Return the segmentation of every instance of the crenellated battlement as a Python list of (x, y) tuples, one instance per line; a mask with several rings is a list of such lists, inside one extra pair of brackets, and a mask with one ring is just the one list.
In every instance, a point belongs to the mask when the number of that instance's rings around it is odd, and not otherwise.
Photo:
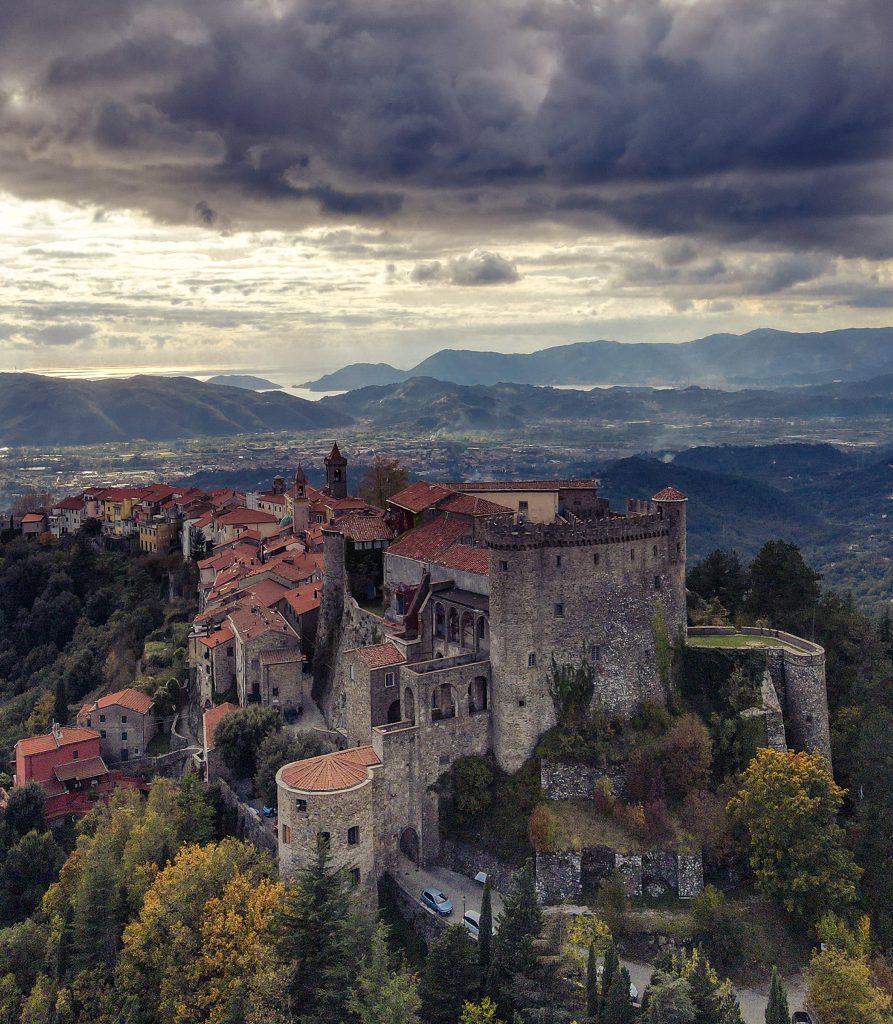
[(626, 543), (666, 536), (669, 532), (669, 524), (661, 511), (646, 503), (639, 503), (649, 511), (638, 511), (564, 523), (542, 523), (507, 521), (503, 518), (495, 518), (487, 523), (483, 536), (486, 547), (496, 550), (521, 550), (548, 547), (579, 547), (605, 544)]

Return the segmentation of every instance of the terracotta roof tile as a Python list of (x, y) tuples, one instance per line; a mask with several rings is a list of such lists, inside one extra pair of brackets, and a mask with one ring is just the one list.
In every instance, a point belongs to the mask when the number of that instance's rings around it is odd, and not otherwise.
[(461, 541), (467, 537), (470, 527), (464, 522), (444, 516), (438, 516), (427, 523), (408, 532), (390, 546), (387, 553), (480, 575), (487, 575), (489, 571), (489, 555), (487, 549), (473, 547)]
[(404, 663), (406, 658), (392, 643), (384, 643), (355, 649), (355, 652), (367, 668), (376, 669)]
[(227, 626), (224, 626), (219, 629), (206, 636), (198, 638), (200, 643), (209, 648), (214, 649), (221, 644), (232, 640), (234, 635), (231, 629)]
[(300, 647), (293, 647), (264, 651), (260, 652), (259, 659), (261, 666), (301, 663), (304, 659)]
[(500, 515), (514, 513), (512, 509), (484, 498), (466, 494), (457, 494), (443, 501), (439, 507), (440, 511), (475, 516)]
[(381, 763), (370, 745), (332, 753), (292, 763), (281, 769), (281, 779), (285, 784), (294, 789), (305, 792), (334, 792), (350, 788), (367, 780), (370, 776), (369, 768), (377, 766)]
[(214, 747), (215, 735), (217, 727), (222, 719), (227, 715), (233, 711), (239, 710), (238, 705), (230, 702), (226, 702), (209, 709), (203, 714), (203, 727), (205, 746), (206, 751), (211, 751)]
[(389, 527), (381, 516), (348, 515), (337, 519), (332, 528), (339, 530), (345, 538), (355, 542), (390, 541), (396, 536), (396, 531)]
[(388, 503), (409, 511), (413, 513), (419, 513), (438, 504), (455, 493), (451, 487), (444, 485), (430, 483), (426, 481), (417, 481), (388, 499)]
[(300, 616), (319, 608), (321, 601), (322, 584), (318, 583), (309, 583), (286, 591), (283, 597), (285, 601), (296, 615)]
[(246, 508), (236, 508), (219, 516), (217, 520), (218, 525), (224, 526), (247, 525), (255, 523), (278, 523), (278, 518), (274, 514), (258, 510), (250, 510)]
[(141, 714), (147, 714), (154, 705), (154, 701), (147, 695), (133, 688), (127, 688), (107, 695), (98, 699), (93, 706), (100, 709), (116, 705), (122, 706)]
[(60, 739), (57, 741), (53, 733), (35, 736), (20, 740), (16, 743), (16, 749), (26, 756), (51, 750), (93, 739), (100, 739), (100, 734), (97, 730), (82, 728), (61, 728), (60, 733)]
[(81, 761), (76, 761), (56, 766), (53, 770), (54, 777), (61, 783), (74, 780), (83, 780), (95, 778), (108, 774), (108, 769), (101, 757), (97, 756)]
[(659, 501), (683, 501), (688, 500), (684, 494), (673, 486), (668, 486), (653, 496), (652, 500)]

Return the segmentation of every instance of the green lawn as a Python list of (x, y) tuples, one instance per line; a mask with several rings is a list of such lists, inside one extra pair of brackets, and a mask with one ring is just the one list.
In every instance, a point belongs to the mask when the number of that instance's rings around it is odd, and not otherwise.
[(695, 647), (736, 649), (773, 648), (784, 648), (790, 650), (796, 649), (776, 638), (767, 636), (735, 634), (731, 635), (701, 636), (689, 637), (687, 641), (688, 646)]

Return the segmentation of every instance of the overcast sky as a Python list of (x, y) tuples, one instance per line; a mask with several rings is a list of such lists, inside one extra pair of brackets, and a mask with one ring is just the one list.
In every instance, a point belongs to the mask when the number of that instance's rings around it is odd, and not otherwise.
[(114, 366), (293, 367), (297, 380), (357, 359), (411, 365), (442, 346), (528, 350), (574, 339), (676, 340), (761, 326), (806, 330), (893, 324), (893, 4), (888, 0), (605, 0), (570, 2), (503, 0), (29, 0), (0, 6), (0, 369)]

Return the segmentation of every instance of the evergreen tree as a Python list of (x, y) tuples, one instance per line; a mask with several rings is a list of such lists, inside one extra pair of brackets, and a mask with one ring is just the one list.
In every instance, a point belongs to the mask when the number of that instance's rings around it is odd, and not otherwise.
[(630, 993), (631, 979), (627, 968), (620, 968), (614, 975), (610, 982), (606, 995), (604, 1008), (601, 1019), (601, 1024), (631, 1024), (634, 1014)]
[(766, 1024), (790, 1024), (791, 1018), (786, 993), (779, 974), (777, 968), (773, 967), (771, 979), (768, 1004), (765, 1013)]
[(489, 874), (484, 884), (479, 923), (478, 950), (478, 956), (481, 978), (481, 988), (485, 987), (491, 964), (492, 956), (493, 929), (492, 912), (492, 888)]
[(603, 1020), (606, 1010), (608, 999), (608, 995), (615, 977), (618, 973), (620, 965), (616, 947), (612, 939), (609, 944), (605, 955), (601, 978), (598, 1003), (598, 1019)]
[(465, 1003), (474, 999), (479, 989), (479, 973), (477, 955), (473, 942), (463, 925), (448, 926), (442, 935), (432, 944), (426, 960), (421, 982), (421, 1016), (425, 1024), (457, 1024)]
[(328, 843), (319, 838), (315, 861), (299, 875), (287, 895), (280, 917), (280, 930), (277, 944), (280, 955), (290, 968), (287, 990), (293, 1018), (305, 1024), (341, 1024), (347, 1017), (347, 1004), (356, 976), (357, 964), (368, 945), (369, 926), (368, 915), (355, 899), (353, 886), (345, 869), (331, 870)]
[(391, 970), (387, 941), (388, 932), (384, 923), (379, 923), (373, 934), (369, 953), (359, 974), (348, 1004), (348, 1008), (360, 1024), (418, 1024), (418, 1011), (420, 1002), (415, 978), (405, 967), (395, 972)]
[(542, 912), (536, 896), (533, 862), (528, 861), (513, 877), (512, 889), (506, 898), (494, 937), (491, 970), (491, 988), (502, 1015), (508, 1017), (523, 1005), (530, 1006), (529, 1002), (520, 1002), (522, 986), (516, 985), (516, 978), (528, 983), (534, 978), (537, 965), (533, 944), (542, 929)]
[(176, 797), (176, 815), (177, 837), (181, 843), (209, 843), (214, 837), (215, 811), (208, 798), (207, 791), (194, 772), (188, 771), (183, 778)]
[(596, 955), (595, 944), (591, 943), (589, 947), (586, 977), (586, 1006), (588, 1018), (592, 1024), (596, 1024), (599, 1020), (599, 987), (598, 968)]

